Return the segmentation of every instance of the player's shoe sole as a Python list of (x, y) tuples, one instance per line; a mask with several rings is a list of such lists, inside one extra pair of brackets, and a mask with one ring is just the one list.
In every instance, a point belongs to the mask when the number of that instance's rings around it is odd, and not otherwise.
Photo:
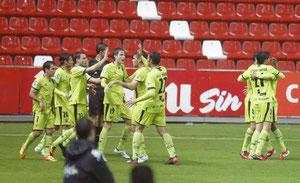
[(126, 151), (124, 150), (120, 150), (116, 148), (114, 150), (115, 153), (120, 154), (123, 158), (128, 159), (130, 159), (130, 156), (126, 154)]
[(249, 153), (246, 151), (242, 151), (241, 150), (240, 155), (243, 159), (248, 159)]
[(279, 160), (285, 160), (290, 154), (290, 152), (287, 148), (286, 151), (280, 154), (280, 156)]
[(50, 161), (54, 162), (59, 161), (51, 156), (46, 156), (48, 157), (43, 157), (43, 160), (46, 161)]
[(23, 148), (24, 150), (24, 144), (26, 143), (23, 143), (20, 150), (19, 155), (21, 159), (25, 159), (25, 154)]
[(138, 160), (137, 159), (135, 160), (128, 160), (127, 163), (130, 164), (138, 164)]
[(176, 156), (169, 159), (169, 160), (164, 163), (166, 164), (173, 165), (177, 163), (178, 161), (178, 157)]

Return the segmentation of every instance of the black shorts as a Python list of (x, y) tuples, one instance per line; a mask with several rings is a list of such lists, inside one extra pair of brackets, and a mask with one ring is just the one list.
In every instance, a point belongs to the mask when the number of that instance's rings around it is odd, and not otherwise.
[(95, 88), (96, 92), (96, 95), (90, 94), (89, 95), (89, 114), (90, 116), (95, 115), (103, 115), (104, 113), (104, 104), (103, 106), (104, 93), (102, 88)]

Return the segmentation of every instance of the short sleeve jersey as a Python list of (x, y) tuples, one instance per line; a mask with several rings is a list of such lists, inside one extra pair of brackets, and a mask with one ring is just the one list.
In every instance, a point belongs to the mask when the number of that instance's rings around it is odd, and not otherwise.
[(139, 82), (139, 84), (135, 90), (134, 94), (136, 99), (137, 98), (145, 94), (147, 90), (146, 85), (146, 77), (149, 72), (150, 72), (150, 68), (148, 67), (142, 67), (135, 71), (134, 75), (134, 77), (135, 75), (134, 80)]
[(148, 90), (154, 89), (155, 91), (155, 95), (152, 97), (148, 99), (143, 102), (142, 109), (147, 111), (151, 113), (157, 113), (161, 112), (165, 110), (165, 90), (167, 79), (167, 71), (165, 67), (161, 66), (158, 66), (160, 67), (151, 70), (148, 74), (146, 78), (146, 86)]
[[(100, 78), (100, 75), (104, 66), (110, 63), (109, 61), (105, 61), (101, 66), (92, 73), (90, 74), (89, 75), (94, 78)], [(98, 62), (95, 58), (89, 61), (89, 67), (90, 67), (98, 63)], [(99, 85), (101, 84), (96, 84), (97, 89), (98, 87), (102, 89), (103, 91), (103, 88)]]
[[(36, 91), (37, 89), (37, 96), (43, 101), (44, 105), (45, 106), (44, 111), (49, 112), (51, 111), (51, 107), (53, 96), (55, 85), (53, 79), (48, 80), (44, 75), (40, 76), (41, 77), (36, 78), (32, 84), (32, 89), (33, 87)], [(40, 105), (38, 101), (33, 100), (33, 112), (35, 111), (39, 111), (41, 110)]]
[(88, 80), (92, 77), (86, 73), (85, 74), (85, 70), (86, 68), (80, 66), (76, 66), (72, 68), (70, 73), (71, 75), (70, 80), (71, 92), (71, 96), (69, 100), (69, 104), (82, 104), (87, 105), (87, 91), (86, 93), (87, 84)]
[[(60, 67), (60, 68), (57, 69), (54, 75), (55, 82), (56, 86), (55, 87), (59, 90), (65, 93), (65, 94), (69, 94), (70, 90), (70, 75), (67, 70), (64, 69)], [(55, 107), (58, 107), (65, 106), (67, 103), (68, 102), (66, 98), (60, 95), (56, 94), (55, 95)]]

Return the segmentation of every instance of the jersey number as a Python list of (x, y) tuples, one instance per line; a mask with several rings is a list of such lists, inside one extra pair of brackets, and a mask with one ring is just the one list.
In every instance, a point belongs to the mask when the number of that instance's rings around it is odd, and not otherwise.
[(158, 94), (166, 92), (165, 91), (166, 84), (167, 78), (168, 77), (163, 77), (165, 78), (160, 78), (159, 80), (161, 84)]
[[(262, 79), (257, 79), (256, 77), (255, 82), (255, 87), (260, 87), (264, 87), (264, 80)], [(257, 90), (258, 94), (265, 95), (266, 93), (267, 92), (262, 93), (261, 94), (259, 89)], [(259, 85), (260, 83), (260, 86)]]

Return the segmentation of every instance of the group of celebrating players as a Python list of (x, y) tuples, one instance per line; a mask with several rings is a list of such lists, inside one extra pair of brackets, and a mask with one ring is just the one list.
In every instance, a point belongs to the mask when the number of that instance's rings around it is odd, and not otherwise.
[[(249, 128), (246, 131), (244, 140), (240, 154), (243, 159), (267, 160), (276, 153), (275, 149), (272, 147), (270, 139), (270, 131), (272, 131), (276, 140), (279, 144), (281, 152), (278, 160), (282, 160), (286, 159), (290, 152), (286, 147), (284, 143), (282, 134), (277, 125), (277, 117), (278, 105), (276, 97), (277, 82), (277, 78), (285, 79), (285, 75), (277, 70), (277, 60), (274, 58), (270, 58), (270, 53), (263, 51), (254, 53), (253, 58), (254, 63), (242, 74), (238, 78), (239, 82), (247, 81), (247, 88), (243, 91), (246, 93), (246, 97), (244, 101), (245, 105), (245, 122), (250, 124)], [(262, 153), (263, 146), (266, 146), (267, 152), (264, 157)], [(273, 66), (269, 65), (271, 59)]]
[[(53, 61), (48, 61), (43, 64), (43, 68), (44, 74), (34, 80), (29, 95), (33, 100), (33, 112), (34, 120), (33, 129), (23, 144), (18, 155), (24, 160), (26, 151), (30, 144), (45, 131), (45, 133), (39, 144), (35, 148), (35, 152), (40, 153), (45, 161), (58, 161), (53, 156), (55, 149), (59, 146), (64, 154), (71, 140), (76, 139), (76, 133), (74, 129), (77, 120), (81, 118), (88, 117), (93, 121), (95, 127), (96, 137), (95, 141), (100, 152), (104, 154), (105, 146), (107, 141), (108, 133), (114, 123), (119, 122), (119, 118), (124, 118), (125, 126), (122, 131), (120, 140), (114, 152), (129, 160), (127, 162), (132, 164), (143, 163), (149, 159), (145, 147), (143, 132), (144, 128), (150, 125), (155, 125), (158, 132), (162, 137), (170, 157), (166, 164), (176, 164), (178, 160), (173, 143), (172, 138), (165, 128), (166, 124), (165, 105), (165, 90), (167, 78), (167, 71), (165, 67), (159, 66), (160, 58), (160, 54), (156, 52), (150, 52), (147, 58), (141, 47), (134, 53), (132, 61), (137, 70), (129, 78), (124, 64), (125, 58), (125, 50), (121, 48), (114, 49), (112, 55), (112, 62), (107, 61), (109, 53), (108, 46), (100, 42), (96, 48), (97, 56), (89, 62), (86, 56), (83, 52), (77, 52), (72, 56), (67, 53), (62, 53), (59, 58), (60, 66), (58, 69)], [(132, 157), (127, 155), (124, 146), (131, 132), (133, 133), (132, 148)], [(135, 97), (126, 102), (123, 88), (134, 90)], [(52, 138), (53, 129), (58, 130), (61, 125), (62, 133), (54, 142)], [(87, 100), (87, 90), (89, 94), (89, 103)], [(87, 108), (89, 105), (89, 113)], [(132, 112), (130, 107), (133, 107)], [(106, 160), (105, 156), (102, 157)]]

